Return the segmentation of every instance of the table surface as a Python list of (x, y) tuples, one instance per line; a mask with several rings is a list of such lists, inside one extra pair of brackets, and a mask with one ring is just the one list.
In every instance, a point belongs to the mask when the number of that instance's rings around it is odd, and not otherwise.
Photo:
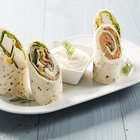
[[(0, 140), (16, 140), (20, 139), (29, 140), (43, 140), (41, 139), (48, 140), (87, 140), (140, 140), (140, 83), (130, 87), (103, 97), (62, 110), (53, 113), (41, 115), (20, 115), (12, 114), (0, 111)], [(92, 21), (95, 14), (98, 10), (105, 9), (113, 10), (122, 28), (122, 33), (123, 37), (128, 39), (139, 45), (140, 45), (140, 7), (140, 0), (124, 0), (122, 1), (114, 0), (47, 0), (0, 0), (0, 26), (7, 28), (16, 34), (26, 49), (29, 43), (35, 40), (39, 40), (46, 43), (51, 40), (56, 39), (60, 39), (76, 35), (91, 34), (93, 33)]]

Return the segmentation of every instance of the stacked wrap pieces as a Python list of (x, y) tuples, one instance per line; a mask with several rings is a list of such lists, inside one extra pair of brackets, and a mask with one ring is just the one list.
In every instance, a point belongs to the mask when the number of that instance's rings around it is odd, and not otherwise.
[(42, 43), (35, 41), (37, 42), (34, 42), (29, 46), (28, 57), (29, 70), (31, 89), (32, 89), (32, 93), (37, 103), (38, 103), (41, 105), (43, 105), (48, 104), (57, 99), (61, 97), (62, 97), (63, 90), (62, 85), (62, 75), (60, 69), (51, 53), (49, 51), (47, 47)]
[(0, 29), (0, 94), (8, 96), (14, 96), (19, 95), (23, 93), (25, 93), (26, 89), (26, 75), (25, 77), (27, 71), (26, 66), (26, 57), (21, 45), (21, 44), (15, 36), (8, 31), (4, 29)]
[(110, 11), (105, 9), (106, 10), (99, 11), (96, 15), (94, 21), (94, 29), (97, 30), (100, 26), (101, 25), (106, 24), (113, 25), (116, 30), (121, 38), (121, 33), (119, 24), (114, 16)]
[(103, 24), (105, 25), (100, 25), (100, 26), (96, 31), (95, 39), (96, 45), (96, 54), (94, 62), (93, 76), (94, 80), (100, 83), (105, 84), (109, 84), (115, 82), (116, 82), (120, 75), (120, 65), (121, 51), (121, 47), (120, 38), (118, 33), (115, 28), (112, 25), (106, 24), (107, 25)]

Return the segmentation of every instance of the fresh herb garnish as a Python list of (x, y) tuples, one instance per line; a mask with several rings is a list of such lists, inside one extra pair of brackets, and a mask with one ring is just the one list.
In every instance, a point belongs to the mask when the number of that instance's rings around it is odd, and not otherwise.
[(63, 45), (66, 51), (67, 55), (72, 56), (74, 53), (74, 49), (71, 44), (67, 41), (65, 41), (64, 40)]
[(126, 62), (125, 66), (123, 68), (122, 66), (121, 72), (126, 76), (128, 76), (130, 73), (133, 67), (133, 64), (129, 62)]
[(25, 95), (22, 95), (18, 96), (9, 100), (11, 102), (17, 102), (21, 104), (30, 103), (33, 101), (35, 100), (33, 100), (27, 99)]

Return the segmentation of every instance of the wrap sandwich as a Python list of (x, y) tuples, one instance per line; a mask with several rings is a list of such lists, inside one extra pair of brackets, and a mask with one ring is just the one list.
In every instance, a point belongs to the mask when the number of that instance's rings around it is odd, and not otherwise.
[(27, 72), (26, 65), (26, 56), (21, 44), (15, 35), (14, 35), (5, 29), (1, 28), (0, 31), (0, 69), (0, 94), (3, 95), (10, 96), (14, 96), (19, 95), (25, 93), (26, 89), (26, 76)]
[(62, 97), (63, 92), (62, 81), (62, 75), (59, 67), (56, 61), (53, 56), (48, 49), (43, 43), (36, 41), (32, 43), (31, 43), (29, 47), (28, 54), (28, 63), (29, 69), (30, 81), (32, 93), (35, 99), (35, 101), (41, 105), (45, 105), (51, 103), (51, 102), (56, 100), (61, 97)]
[(94, 80), (100, 83), (105, 84), (109, 84), (113, 83), (117, 81), (120, 75), (120, 69), (121, 56), (122, 52), (120, 38), (118, 33), (114, 27), (110, 25), (101, 25), (96, 31), (95, 39), (96, 45), (96, 50), (94, 63), (93, 76)]

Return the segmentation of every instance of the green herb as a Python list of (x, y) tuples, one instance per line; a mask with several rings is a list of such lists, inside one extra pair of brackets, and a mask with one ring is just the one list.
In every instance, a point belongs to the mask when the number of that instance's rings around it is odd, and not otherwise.
[(2, 52), (2, 48), (0, 46), (0, 52)]
[(38, 41), (34, 41), (36, 42), (33, 42), (32, 46), (36, 46), (40, 48), (45, 48), (48, 52), (48, 49), (46, 45)]
[(114, 50), (114, 48), (110, 48), (110, 51), (113, 52)]
[(121, 33), (120, 32), (120, 27), (118, 23), (113, 22), (114, 26), (118, 32), (120, 36)]
[(21, 104), (30, 103), (33, 101), (35, 100), (33, 100), (27, 99), (25, 95), (22, 95), (18, 96), (9, 100), (11, 102), (17, 102)]
[(36, 49), (32, 58), (32, 62), (35, 64), (37, 64), (38, 57), (38, 53)]
[(65, 41), (64, 40), (63, 45), (66, 51), (67, 55), (72, 56), (74, 53), (74, 49), (71, 44), (67, 41)]
[(121, 71), (124, 75), (128, 76), (130, 73), (133, 67), (133, 64), (129, 63), (131, 62), (126, 62), (125, 66), (123, 67), (122, 67)]
[(117, 37), (116, 35), (116, 40), (118, 44), (120, 44), (119, 39), (118, 35)]
[(112, 53), (113, 52), (115, 48), (110, 47), (112, 46), (106, 45), (109, 49)]
[(8, 56), (9, 57), (11, 57), (12, 53), (10, 53), (0, 44), (2, 51), (3, 49), (4, 54)]

